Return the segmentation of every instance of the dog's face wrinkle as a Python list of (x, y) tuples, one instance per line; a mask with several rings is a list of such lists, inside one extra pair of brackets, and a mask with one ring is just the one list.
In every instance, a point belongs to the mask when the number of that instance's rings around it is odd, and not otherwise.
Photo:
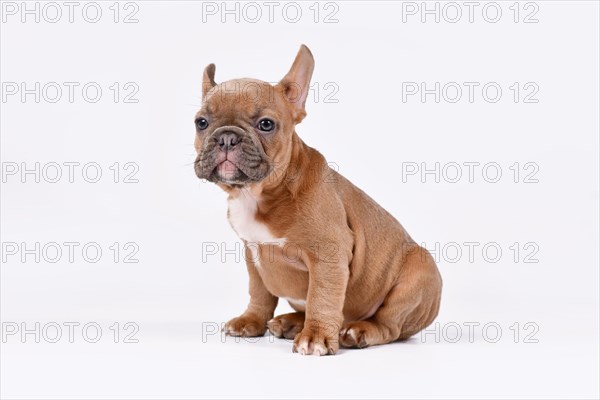
[(232, 185), (239, 183), (246, 183), (259, 181), (268, 175), (269, 167), (268, 157), (264, 151), (259, 137), (253, 138), (251, 133), (248, 132), (248, 128), (237, 125), (232, 127), (238, 135), (240, 139), (240, 143), (234, 148), (221, 156), (234, 163), (238, 170), (233, 179), (222, 179), (217, 170), (218, 166), (223, 160), (218, 157), (222, 151), (219, 146), (219, 137), (223, 132), (218, 130), (223, 126), (214, 126), (210, 133), (208, 133), (204, 140), (204, 145), (197, 158), (196, 173), (199, 177), (205, 178), (214, 182), (221, 182)]
[[(286, 154), (283, 150), (289, 146), (294, 131), (288, 103), (280, 89), (265, 82), (251, 79), (243, 79), (224, 82), (213, 87), (203, 100), (203, 104), (194, 119), (205, 118), (208, 122), (207, 128), (202, 130), (197, 129), (196, 146), (199, 156), (196, 162), (200, 164), (195, 170), (199, 177), (232, 186), (231, 180), (225, 181), (219, 178), (219, 174), (224, 172), (224, 168), (219, 168), (220, 163), (224, 162), (224, 154), (219, 145), (219, 134), (227, 127), (234, 127), (233, 131), (239, 135), (240, 140), (232, 150), (232, 158), (227, 157), (243, 174), (243, 178), (247, 184), (264, 180), (280, 165), (286, 161)], [(249, 87), (261, 87), (261, 95), (252, 99), (242, 90), (238, 91), (230, 90), (236, 86), (240, 88)], [(262, 131), (258, 126), (261, 119), (271, 119), (275, 127), (270, 131)], [(228, 171), (224, 173), (230, 178), (235, 174), (228, 165)]]

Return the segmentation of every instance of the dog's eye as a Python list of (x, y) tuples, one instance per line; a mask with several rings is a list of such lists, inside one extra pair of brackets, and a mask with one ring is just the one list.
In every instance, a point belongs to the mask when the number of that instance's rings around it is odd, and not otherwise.
[(196, 120), (196, 125), (199, 130), (203, 130), (207, 128), (209, 124), (208, 125), (208, 121), (204, 118), (200, 118)]
[(275, 125), (273, 121), (269, 119), (263, 119), (259, 121), (258, 125), (258, 129), (262, 131), (268, 132), (273, 130)]

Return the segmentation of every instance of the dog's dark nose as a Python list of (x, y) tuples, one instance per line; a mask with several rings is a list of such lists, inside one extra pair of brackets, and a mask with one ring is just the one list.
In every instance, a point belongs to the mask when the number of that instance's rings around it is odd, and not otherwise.
[(219, 140), (218, 142), (221, 149), (222, 150), (226, 151), (232, 148), (237, 145), (240, 141), (239, 137), (236, 133), (230, 132), (224, 132), (219, 136)]

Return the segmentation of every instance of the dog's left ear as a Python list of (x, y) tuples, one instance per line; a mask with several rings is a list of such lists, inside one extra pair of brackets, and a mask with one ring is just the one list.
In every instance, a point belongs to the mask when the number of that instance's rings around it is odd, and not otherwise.
[(305, 105), (309, 89), (311, 79), (314, 68), (314, 59), (310, 50), (305, 45), (301, 45), (300, 49), (296, 57), (290, 70), (285, 76), (277, 85), (281, 87), (286, 98), (292, 104), (294, 111), (294, 119), (297, 124), (306, 116)]
[(203, 74), (202, 95), (203, 101), (207, 94), (213, 87), (217, 85), (214, 79), (216, 67), (215, 64), (210, 63), (205, 69)]

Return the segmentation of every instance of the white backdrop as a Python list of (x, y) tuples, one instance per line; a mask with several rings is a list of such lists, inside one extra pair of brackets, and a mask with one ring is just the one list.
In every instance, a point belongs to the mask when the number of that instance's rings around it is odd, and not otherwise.
[[(595, 1), (477, 2), (416, 2), (240, 3), (165, 1), (48, 3), (3, 1), (0, 45), (2, 190), (1, 195), (1, 394), (3, 398), (98, 398), (309, 397), (444, 398), (517, 397), (598, 398), (598, 299), (599, 6)], [(336, 357), (302, 357), (291, 353), (291, 342), (271, 338), (241, 341), (215, 334), (216, 327), (244, 310), (248, 297), (241, 245), (226, 221), (226, 195), (214, 185), (198, 181), (193, 172), (194, 113), (199, 108), (202, 70), (209, 62), (217, 63), (216, 81), (250, 76), (275, 83), (287, 72), (301, 42), (309, 46), (317, 60), (306, 120), (296, 129), (301, 137), (400, 220), (413, 237), (435, 253), (444, 281), (442, 309), (434, 325), (410, 341), (363, 350), (342, 350)]]

